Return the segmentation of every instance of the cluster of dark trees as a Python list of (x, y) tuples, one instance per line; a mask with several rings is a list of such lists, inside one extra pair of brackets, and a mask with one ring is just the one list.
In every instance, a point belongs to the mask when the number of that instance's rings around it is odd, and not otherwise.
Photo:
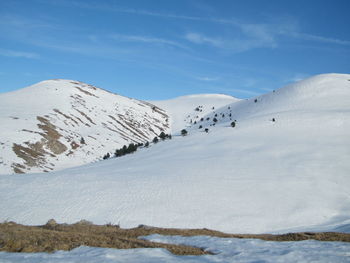
[[(148, 142), (135, 144), (136, 143), (131, 143), (127, 146), (128, 145), (125, 145), (121, 148), (116, 150), (114, 154), (114, 157), (120, 157), (124, 155), (132, 153), (136, 151), (137, 151), (138, 147), (148, 147), (150, 143), (150, 142), (146, 141)], [(159, 136), (154, 137), (155, 138), (151, 141), (154, 143), (156, 143), (159, 141), (158, 137), (162, 140), (169, 139), (173, 138), (172, 137), (170, 134), (166, 134), (163, 132), (161, 132)], [(108, 153), (103, 156), (103, 160), (105, 160), (111, 158), (111, 157), (110, 153)]]

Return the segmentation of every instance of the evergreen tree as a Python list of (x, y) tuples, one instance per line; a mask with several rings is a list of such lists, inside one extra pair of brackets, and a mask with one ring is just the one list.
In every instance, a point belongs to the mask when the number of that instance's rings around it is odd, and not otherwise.
[(125, 153), (132, 153), (136, 151), (137, 149), (137, 145), (136, 145), (132, 143), (130, 144), (129, 145), (127, 149), (127, 152)]
[(232, 122), (231, 123), (231, 127), (235, 127), (236, 123), (234, 121)]
[(182, 129), (181, 131), (181, 135), (184, 136), (186, 136), (188, 133), (186, 129)]
[(162, 140), (165, 140), (167, 136), (163, 131), (162, 131), (159, 136)]

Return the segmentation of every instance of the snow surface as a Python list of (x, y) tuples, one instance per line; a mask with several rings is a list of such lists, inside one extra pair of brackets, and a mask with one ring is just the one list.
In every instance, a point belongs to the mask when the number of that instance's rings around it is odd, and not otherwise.
[(226, 105), (240, 100), (231, 96), (220, 94), (199, 94), (195, 95), (190, 95), (178, 97), (174, 99), (159, 101), (151, 101), (151, 103), (163, 109), (167, 112), (170, 117), (171, 121), (171, 127), (172, 133), (178, 133), (181, 129), (189, 127), (195, 122), (199, 122), (200, 118), (201, 118), (212, 112), (216, 108), (220, 108)]
[[(198, 128), (199, 123), (189, 128), (189, 135), (185, 137), (175, 136), (170, 140), (139, 150), (134, 154), (47, 174), (5, 175), (0, 177), (0, 220), (10, 220), (26, 224), (43, 224), (53, 217), (59, 222), (71, 223), (85, 219), (101, 225), (110, 222), (126, 227), (133, 227), (142, 224), (161, 227), (208, 228), (234, 233), (250, 233), (341, 230), (350, 232), (350, 142), (349, 138), (350, 124), (350, 75), (340, 74), (329, 74), (317, 76), (259, 97), (248, 100), (233, 102), (208, 114), (210, 121), (203, 121), (203, 129)], [(235, 128), (229, 127), (232, 119), (238, 120)], [(218, 114), (218, 121), (214, 127), (212, 117)], [(209, 133), (203, 132), (204, 127), (209, 127)]]
[[(57, 170), (89, 163), (98, 160), (108, 152), (114, 153), (114, 151), (126, 144), (150, 141), (162, 131), (169, 132), (168, 116), (160, 109), (149, 103), (117, 95), (78, 81), (57, 79), (44, 81), (17, 91), (0, 94), (0, 174), (6, 174), (20, 171), (28, 173)], [(23, 149), (15, 151), (15, 145), (22, 147)], [(86, 143), (80, 143), (82, 137)], [(43, 127), (46, 121), (48, 128)]]
[(230, 262), (234, 263), (239, 262), (269, 262), (273, 263), (282, 262), (286, 263), (291, 262), (297, 262), (301, 263), (306, 262), (350, 262), (350, 244), (339, 242), (302, 241), (296, 242), (276, 242), (248, 239), (217, 238), (204, 236), (193, 237), (165, 236), (153, 235), (144, 238), (152, 241), (190, 245), (204, 248), (217, 254), (215, 255), (193, 256), (176, 256), (164, 249), (157, 249), (147, 248), (123, 250), (87, 247), (81, 247), (68, 251), (59, 251), (51, 254), (45, 253), (12, 253), (0, 252), (0, 261), (4, 263), (16, 262), (35, 263), (43, 262), (47, 263), (68, 262), (104, 263), (123, 262), (138, 262), (142, 263), (155, 262), (162, 262), (166, 263), (177, 262)]

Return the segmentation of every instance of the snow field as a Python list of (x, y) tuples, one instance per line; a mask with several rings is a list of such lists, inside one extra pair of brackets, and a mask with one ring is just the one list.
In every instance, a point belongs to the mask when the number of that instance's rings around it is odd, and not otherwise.
[[(350, 75), (331, 74), (317, 76), (257, 98), (243, 101), (235, 101), (212, 112), (209, 102), (204, 105), (208, 112), (201, 111), (211, 118), (216, 114), (224, 113), (225, 117), (220, 119), (215, 126), (210, 126), (212, 119), (203, 127), (209, 127), (209, 134), (198, 128), (198, 123), (188, 128), (190, 134), (184, 138), (175, 131), (180, 124), (173, 124), (174, 138), (140, 150), (134, 154), (47, 174), (15, 175), (0, 176), (0, 220), (11, 220), (24, 224), (45, 224), (51, 217), (61, 223), (73, 223), (83, 219), (99, 224), (113, 223), (126, 227), (134, 227), (140, 224), (162, 227), (191, 228), (208, 228), (231, 233), (256, 233), (302, 231), (330, 231), (338, 229), (350, 232), (350, 176), (350, 141), (348, 136), (350, 128), (350, 84)], [(184, 105), (169, 113), (183, 122), (183, 108), (191, 108), (190, 116), (199, 112), (193, 109), (197, 102), (191, 104), (182, 97), (177, 105)], [(236, 128), (231, 128), (228, 115), (230, 111), (237, 122)], [(274, 116), (276, 121), (271, 121)]]
[(183, 244), (205, 248), (210, 251), (216, 253), (216, 255), (193, 256), (176, 256), (164, 249), (151, 249), (147, 248), (123, 250), (87, 247), (81, 247), (68, 251), (60, 251), (53, 253), (12, 253), (0, 252), (0, 258), (1, 262), (12, 263), (12, 262), (39, 263), (43, 262), (48, 263), (69, 262), (73, 263), (78, 262), (94, 263), (132, 262), (147, 263), (152, 262), (162, 262), (166, 263), (179, 262), (186, 262), (190, 263), (201, 262), (217, 262), (234, 263), (238, 262), (242, 263), (247, 262), (269, 262), (273, 263), (280, 262), (286, 263), (293, 262), (335, 262), (344, 263), (350, 261), (350, 247), (349, 243), (333, 242), (306, 241), (292, 242), (276, 242), (248, 239), (217, 238), (204, 236), (192, 237), (168, 236), (153, 235), (144, 238), (154, 241), (170, 243)]

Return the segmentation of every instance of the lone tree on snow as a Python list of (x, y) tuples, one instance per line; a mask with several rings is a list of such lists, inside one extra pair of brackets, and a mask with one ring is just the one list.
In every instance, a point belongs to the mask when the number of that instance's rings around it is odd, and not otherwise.
[(181, 135), (184, 136), (186, 136), (188, 133), (186, 129), (182, 129), (181, 131)]
[(159, 136), (162, 140), (166, 140), (164, 139), (168, 136), (162, 131)]
[(235, 121), (231, 122), (231, 127), (235, 127), (236, 125)]

